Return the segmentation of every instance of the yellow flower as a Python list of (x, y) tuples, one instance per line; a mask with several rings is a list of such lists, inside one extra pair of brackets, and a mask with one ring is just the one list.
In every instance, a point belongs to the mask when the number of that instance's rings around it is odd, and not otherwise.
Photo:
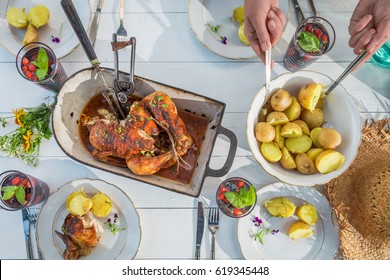
[(30, 141), (32, 134), (32, 133), (29, 129), (24, 136), (23, 134), (24, 144), (25, 150), (27, 153), (30, 148)]
[(23, 123), (21, 122), (20, 118), (22, 115), (26, 115), (27, 114), (24, 110), (23, 108), (18, 108), (20, 109), (14, 109), (13, 112), (15, 116), (15, 123), (19, 125), (20, 127), (24, 127)]

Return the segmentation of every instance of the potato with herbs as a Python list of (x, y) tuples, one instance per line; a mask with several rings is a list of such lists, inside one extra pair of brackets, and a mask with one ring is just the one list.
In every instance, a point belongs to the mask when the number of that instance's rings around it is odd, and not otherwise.
[(326, 150), (318, 154), (315, 161), (315, 165), (318, 171), (323, 174), (326, 174), (336, 170), (340, 168), (343, 163), (345, 159), (345, 157), (340, 153), (334, 150)]
[(282, 137), (289, 138), (293, 137), (297, 137), (302, 136), (302, 131), (301, 127), (297, 124), (295, 123), (289, 122), (285, 124), (284, 124), (282, 128), (280, 133)]
[(322, 128), (318, 136), (318, 141), (321, 147), (327, 150), (328, 149), (334, 149), (341, 144), (341, 136), (338, 131), (332, 128)]
[(286, 90), (280, 89), (281, 90), (277, 90), (271, 97), (271, 104), (272, 108), (276, 111), (283, 111), (287, 109), (291, 104), (292, 102), (292, 98), (290, 94)]
[(313, 111), (305, 110), (302, 111), (300, 118), (303, 121), (307, 124), (310, 130), (317, 127), (321, 127), (323, 125), (324, 121), (324, 114), (322, 110), (318, 108), (315, 108)]
[(272, 162), (276, 162), (280, 160), (282, 156), (282, 153), (278, 145), (274, 142), (264, 142), (266, 143), (262, 143), (260, 147), (260, 151), (261, 153), (267, 161)]
[(289, 120), (289, 121), (293, 121), (299, 118), (302, 110), (301, 106), (296, 98), (297, 97), (292, 96), (292, 100), (291, 104), (287, 109), (283, 111)]
[(260, 122), (256, 124), (255, 129), (255, 135), (257, 140), (261, 142), (270, 142), (274, 140), (275, 136), (275, 128), (271, 125), (265, 122)]
[(278, 125), (282, 125), (290, 121), (288, 120), (287, 116), (282, 112), (274, 111), (270, 113), (269, 114), (266, 119), (266, 122), (271, 125), (274, 126)]
[(278, 144), (279, 148), (281, 149), (285, 146), (284, 142), (285, 144), (285, 138), (282, 137), (280, 133), (281, 133), (281, 129), (282, 127), (281, 125), (277, 125), (276, 127), (275, 125), (275, 137), (274, 142)]
[(302, 87), (298, 95), (298, 100), (301, 105), (301, 106), (310, 111), (312, 111), (315, 109), (319, 99), (321, 95), (322, 85), (313, 83)]
[(300, 173), (305, 174), (312, 174), (316, 173), (316, 168), (314, 164), (307, 154), (303, 153), (299, 153), (296, 157), (295, 160), (297, 169)]

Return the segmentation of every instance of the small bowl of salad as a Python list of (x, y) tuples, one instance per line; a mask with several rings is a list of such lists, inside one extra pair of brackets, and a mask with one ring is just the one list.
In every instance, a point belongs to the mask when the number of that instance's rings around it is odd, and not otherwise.
[(217, 203), (220, 210), (226, 215), (233, 218), (240, 218), (245, 216), (249, 214), (253, 209), (256, 204), (257, 198), (256, 191), (252, 183), (245, 179), (240, 177), (233, 177), (227, 179), (220, 184), (217, 190), (216, 197)]

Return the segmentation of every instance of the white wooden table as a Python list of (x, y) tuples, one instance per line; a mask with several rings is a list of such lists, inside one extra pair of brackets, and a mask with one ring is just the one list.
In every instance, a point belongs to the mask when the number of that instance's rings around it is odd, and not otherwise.
[[(222, 125), (234, 132), (238, 139), (237, 154), (230, 172), (223, 178), (206, 177), (201, 194), (201, 199), (214, 206), (216, 188), (225, 177), (241, 176), (253, 182), (257, 189), (277, 180), (265, 172), (254, 160), (247, 145), (245, 132), (246, 114), (253, 96), (265, 82), (264, 65), (257, 59), (234, 61), (219, 57), (200, 44), (191, 30), (187, 15), (187, 2), (183, 0), (127, 0), (125, 4), (125, 24), (128, 34), (137, 38), (136, 75), (181, 88), (222, 101), (227, 104)], [(198, 199), (168, 191), (157, 187), (121, 177), (79, 164), (64, 154), (53, 137), (50, 141), (43, 141), (38, 167), (34, 168), (26, 165), (17, 159), (0, 156), (0, 171), (14, 169), (31, 174), (47, 182), (52, 191), (71, 180), (81, 178), (98, 178), (116, 185), (126, 192), (133, 201), (140, 216), (142, 238), (136, 259), (194, 259), (196, 224), (196, 208)], [(388, 69), (378, 67), (369, 62), (344, 80), (343, 85), (357, 100), (362, 118), (382, 118), (390, 114), (390, 73)], [(350, 15), (357, 0), (341, 1), (332, 0), (332, 5), (317, 1), (318, 13), (333, 23), (337, 33), (336, 45), (329, 54), (307, 68), (326, 74), (335, 80), (354, 57), (347, 43), (349, 37), (347, 31)], [(15, 58), (4, 49), (0, 47), (0, 80), (2, 86), (0, 108), (0, 115), (12, 115), (12, 108), (36, 106), (48, 96), (54, 96), (49, 92), (33, 85), (19, 76), (15, 67)], [(0, 210), (0, 259), (24, 259), (26, 255), (21, 213)], [(112, 33), (117, 29), (119, 22), (119, 0), (105, 0), (95, 48), (103, 67), (113, 68), (113, 57), (110, 45)], [(237, 220), (221, 215), (220, 228), (217, 234), (216, 255), (218, 259), (242, 259), (237, 237)], [(294, 12), (292, 12), (286, 31), (272, 54), (277, 64), (271, 76), (275, 77), (285, 71), (281, 63), (285, 49), (297, 24)], [(68, 75), (91, 66), (83, 50), (80, 46), (61, 61)], [(225, 162), (229, 144), (225, 138), (221, 137), (216, 142), (211, 160), (211, 168), (219, 168)], [(210, 236), (206, 226), (201, 252), (201, 259), (210, 259)], [(310, 15), (310, 8), (306, 1), (300, 1), (305, 15)], [(121, 69), (128, 69), (128, 57), (122, 57)], [(14, 128), (11, 124), (7, 129), (0, 128), (1, 135)]]

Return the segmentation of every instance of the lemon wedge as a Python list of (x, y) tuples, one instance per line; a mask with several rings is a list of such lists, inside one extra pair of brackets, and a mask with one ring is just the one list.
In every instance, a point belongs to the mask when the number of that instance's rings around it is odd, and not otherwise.
[(241, 24), (244, 23), (244, 6), (240, 6), (236, 8), (233, 11), (233, 16), (234, 20), (235, 20), (239, 23)]
[(250, 43), (246, 36), (245, 37), (244, 30), (244, 24), (241, 24), (238, 30), (238, 34), (239, 38), (241, 41), (242, 42), (246, 45), (250, 45)]
[(17, 7), (12, 7), (7, 11), (6, 18), (8, 23), (13, 26), (20, 29), (26, 28), (28, 24), (27, 16), (24, 11), (26, 9), (15, 8)]
[(66, 201), (66, 207), (69, 212), (75, 215), (81, 216), (85, 214), (90, 211), (93, 205), (92, 199), (89, 197), (84, 193), (82, 188), (77, 191), (69, 195)]
[(305, 204), (298, 207), (297, 211), (297, 215), (300, 220), (310, 225), (312, 225), (316, 224), (318, 217), (316, 209), (313, 205), (309, 204)]
[(50, 12), (48, 8), (46, 6), (42, 5), (36, 5), (30, 9), (27, 15), (27, 18), (30, 22), (33, 25), (37, 28), (44, 26), (49, 20), (50, 16)]
[(286, 218), (291, 216), (294, 214), (296, 207), (294, 203), (287, 198), (285, 197), (278, 197), (271, 200), (266, 200), (265, 202), (265, 206), (267, 210), (268, 210), (270, 214), (276, 217)]
[(104, 217), (108, 216), (111, 211), (112, 207), (112, 203), (110, 197), (104, 193), (98, 192), (93, 196), (92, 201), (93, 205), (92, 208), (92, 213), (97, 217)]
[(32, 24), (29, 24), (27, 27), (27, 28), (23, 41), (22, 45), (24, 46), (32, 42), (37, 42), (39, 41), (39, 37), (37, 31)]
[(288, 234), (290, 238), (294, 240), (300, 238), (308, 238), (314, 234), (314, 230), (307, 224), (301, 221), (299, 221), (291, 225), (290, 229), (288, 230)]

